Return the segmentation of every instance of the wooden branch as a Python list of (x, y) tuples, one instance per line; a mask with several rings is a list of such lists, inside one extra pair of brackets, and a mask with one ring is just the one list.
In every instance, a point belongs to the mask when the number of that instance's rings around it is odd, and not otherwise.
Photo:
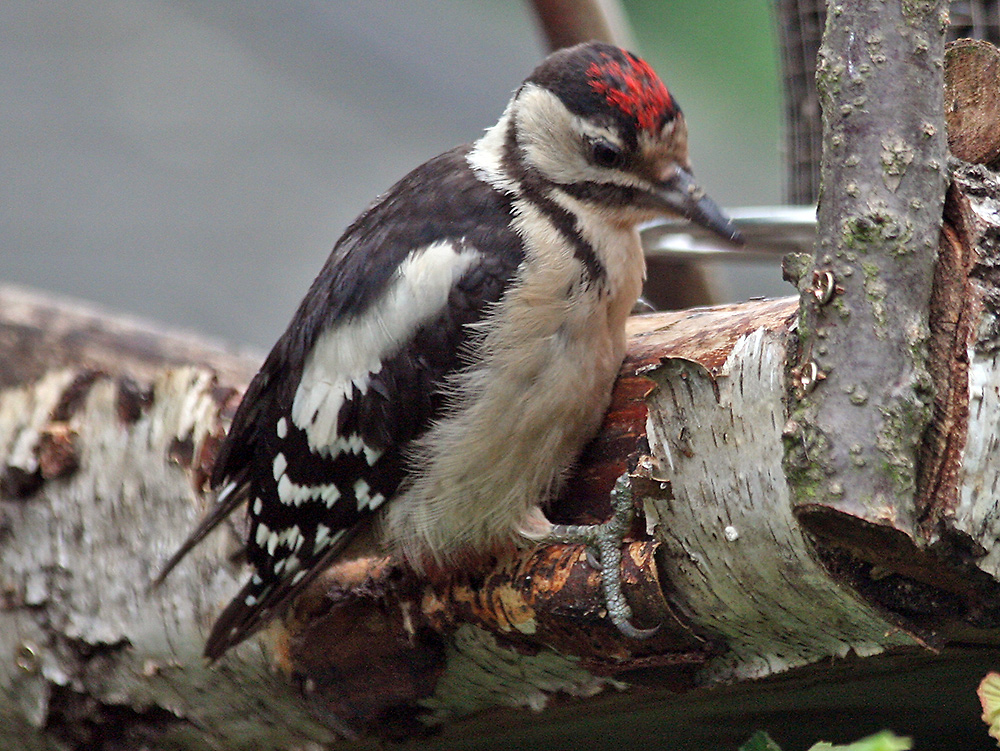
[(128, 376), (137, 381), (149, 381), (169, 366), (196, 366), (213, 370), (221, 381), (227, 383), (244, 383), (253, 375), (262, 356), (233, 349), (195, 334), (172, 332), (156, 324), (110, 313), (82, 303), (61, 299), (55, 304), (51, 298), (11, 285), (3, 285), (0, 300), (0, 314), (3, 324), (3, 338), (0, 345), (5, 356), (0, 359), (0, 389), (30, 383), (55, 370), (62, 368), (103, 373), (113, 378)]
[(554, 50), (592, 40), (603, 41), (628, 48), (634, 48), (634, 41), (624, 11), (619, 0), (532, 0), (536, 17), (548, 43), (549, 49)]
[(931, 418), (932, 396), (928, 362), (929, 312), (946, 181), (946, 149), (943, 110), (944, 3), (877, 5), (859, 1), (838, 3), (829, 16), (817, 74), (824, 115), (823, 193), (818, 211), (818, 238), (811, 266), (799, 279), (803, 307), (799, 328), (801, 351), (794, 366), (799, 392), (786, 457), (798, 517), (813, 532), (832, 542), (854, 537), (878, 537), (890, 548), (906, 547), (915, 538), (922, 509), (916, 508), (917, 458), (922, 435)]
[[(976, 553), (937, 562), (944, 574), (934, 582), (885, 571), (813, 545), (797, 526), (781, 466), (789, 334), (798, 306), (790, 299), (633, 318), (630, 348), (603, 431), (553, 512), (562, 521), (596, 521), (608, 515), (607, 491), (628, 467), (645, 516), (626, 548), (624, 575), (638, 624), (661, 624), (656, 638), (641, 643), (624, 639), (605, 621), (597, 578), (579, 547), (556, 546), (514, 553), (486, 568), (423, 582), (381, 560), (362, 560), (332, 568), (296, 605), (285, 621), (208, 669), (198, 658), (206, 628), (246, 574), (230, 557), (244, 534), (237, 523), (197, 548), (160, 591), (147, 592), (147, 583), (204, 510), (204, 472), (253, 361), (175, 336), (4, 289), (0, 295), (0, 361), (44, 336), (45, 323), (88, 357), (85, 369), (72, 368), (56, 346), (38, 349), (26, 381), (9, 385), (0, 395), (0, 469), (3, 473), (0, 633), (0, 675), (0, 747), (13, 747), (25, 737), (78, 749), (113, 741), (149, 746), (255, 748), (356, 737), (405, 738), (439, 729), (442, 748), (472, 732), (492, 733), (478, 717), (501, 707), (548, 707), (550, 718), (571, 711), (622, 712), (620, 691), (652, 701), (681, 725), (711, 705), (677, 703), (676, 695), (698, 686), (812, 669), (837, 656), (874, 654), (958, 639), (996, 645), (1000, 632), (995, 585), (995, 512), (986, 496), (969, 496), (989, 470), (989, 453), (962, 453), (953, 501), (939, 515)], [(982, 333), (995, 318), (985, 286), (969, 326)], [(530, 732), (535, 714), (503, 710), (504, 732)], [(201, 365), (175, 366), (166, 355), (181, 351)], [(969, 183), (967, 190), (1000, 196), (1000, 187)], [(1000, 366), (983, 354), (981, 380)], [(984, 277), (989, 256), (980, 256), (972, 276)], [(946, 665), (981, 664), (956, 653)], [(227, 384), (207, 363), (238, 378)], [(965, 224), (953, 234), (965, 243)], [(978, 214), (969, 202), (966, 223)]]

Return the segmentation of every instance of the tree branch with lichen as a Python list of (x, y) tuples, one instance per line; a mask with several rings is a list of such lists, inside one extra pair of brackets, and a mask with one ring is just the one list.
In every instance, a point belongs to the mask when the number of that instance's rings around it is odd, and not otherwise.
[(824, 151), (815, 254), (797, 280), (802, 294), (798, 333), (800, 348), (792, 373), (798, 387), (786, 444), (786, 463), (797, 515), (812, 532), (841, 544), (854, 537), (878, 536), (887, 546), (921, 545), (916, 528), (923, 512), (915, 504), (921, 437), (931, 418), (933, 398), (929, 363), (929, 314), (946, 185), (947, 148), (944, 121), (943, 59), (947, 12), (944, 2), (874, 3), (854, 0), (830, 3), (817, 74), (824, 124)]

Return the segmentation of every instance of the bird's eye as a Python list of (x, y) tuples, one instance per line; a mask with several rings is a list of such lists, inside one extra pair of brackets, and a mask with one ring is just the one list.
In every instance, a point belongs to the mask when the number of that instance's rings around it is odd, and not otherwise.
[(619, 166), (623, 160), (623, 152), (618, 146), (604, 139), (597, 139), (590, 143), (591, 156), (593, 163), (599, 166), (607, 168)]

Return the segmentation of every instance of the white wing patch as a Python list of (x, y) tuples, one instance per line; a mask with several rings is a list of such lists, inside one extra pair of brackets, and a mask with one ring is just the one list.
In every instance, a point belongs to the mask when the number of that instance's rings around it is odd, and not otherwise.
[[(336, 432), (339, 411), (356, 386), (362, 394), (367, 390), (371, 375), (379, 372), (384, 361), (399, 351), (420, 326), (432, 319), (444, 308), (453, 285), (480, 256), (474, 249), (457, 247), (450, 241), (441, 241), (411, 252), (399, 266), (383, 297), (361, 315), (337, 323), (319, 337), (307, 360), (294, 400), (291, 415), (294, 424), (305, 431), (311, 450), (329, 456), (355, 448), (350, 439), (345, 442)], [(371, 464), (378, 453), (362, 444), (361, 448)]]

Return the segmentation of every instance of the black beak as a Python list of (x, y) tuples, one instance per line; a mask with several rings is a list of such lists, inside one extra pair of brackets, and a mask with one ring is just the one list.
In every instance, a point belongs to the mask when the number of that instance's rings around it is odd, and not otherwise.
[(672, 175), (660, 185), (659, 197), (667, 208), (702, 226), (734, 244), (743, 244), (743, 238), (731, 220), (722, 210), (695, 182), (692, 175), (678, 166)]

